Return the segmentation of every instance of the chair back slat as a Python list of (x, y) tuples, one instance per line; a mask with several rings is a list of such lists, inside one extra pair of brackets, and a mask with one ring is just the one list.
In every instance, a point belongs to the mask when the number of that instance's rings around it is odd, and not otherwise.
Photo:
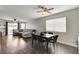
[(56, 43), (58, 38), (58, 35), (55, 35), (50, 38), (50, 42), (53, 41), (53, 43)]
[(53, 32), (48, 32), (48, 34), (53, 34)]
[(37, 36), (34, 34), (32, 34), (32, 38), (33, 40), (37, 40)]

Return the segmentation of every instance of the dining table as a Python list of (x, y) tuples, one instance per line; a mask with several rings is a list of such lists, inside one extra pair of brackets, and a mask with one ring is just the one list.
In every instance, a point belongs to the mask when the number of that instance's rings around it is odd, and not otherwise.
[(45, 34), (41, 36), (41, 35), (37, 35), (40, 36), (43, 38), (44, 40), (45, 38), (46, 44), (46, 48), (48, 53), (48, 47), (50, 40), (51, 37), (53, 40), (53, 36), (56, 34)]
[(46, 34), (43, 36), (42, 37), (46, 39), (47, 45), (46, 44), (47, 51), (48, 53), (48, 47), (50, 40), (51, 37), (53, 41), (53, 36), (56, 34)]

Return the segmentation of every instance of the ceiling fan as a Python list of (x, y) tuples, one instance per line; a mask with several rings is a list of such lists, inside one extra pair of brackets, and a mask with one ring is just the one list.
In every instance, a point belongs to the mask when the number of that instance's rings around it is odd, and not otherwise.
[(39, 5), (38, 7), (37, 5), (37, 10), (38, 8), (37, 13), (53, 13), (49, 11), (55, 9), (53, 8), (47, 8), (49, 7)]

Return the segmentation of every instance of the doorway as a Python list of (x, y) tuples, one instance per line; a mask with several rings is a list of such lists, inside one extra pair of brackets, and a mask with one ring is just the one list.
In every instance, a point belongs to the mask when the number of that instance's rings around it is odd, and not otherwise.
[(8, 35), (12, 35), (13, 34), (13, 30), (16, 29), (18, 29), (18, 23), (12, 23), (8, 22)]

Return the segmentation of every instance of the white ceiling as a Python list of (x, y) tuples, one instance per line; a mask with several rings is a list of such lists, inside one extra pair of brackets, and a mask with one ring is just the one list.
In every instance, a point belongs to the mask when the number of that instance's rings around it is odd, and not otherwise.
[[(48, 14), (42, 15), (41, 13), (37, 13), (36, 11), (37, 5), (1, 5), (0, 8), (0, 18), (9, 19), (7, 20), (16, 18), (20, 20), (22, 19), (23, 20), (27, 20), (25, 21), (35, 19), (46, 16), (50, 15), (52, 14)], [(79, 7), (78, 5), (45, 5), (49, 8), (53, 8), (55, 9), (51, 11), (52, 13), (53, 14), (64, 11), (72, 9)]]

